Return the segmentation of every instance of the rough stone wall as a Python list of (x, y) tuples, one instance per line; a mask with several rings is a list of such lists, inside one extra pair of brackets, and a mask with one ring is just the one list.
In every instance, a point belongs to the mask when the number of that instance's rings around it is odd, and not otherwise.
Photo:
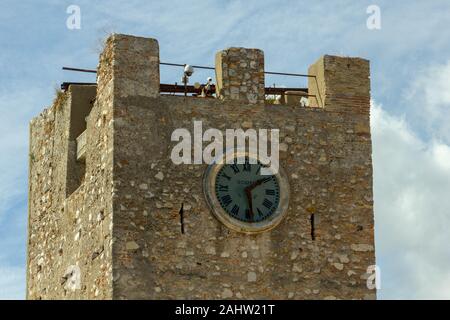
[[(69, 91), (61, 94), (51, 107), (30, 122), (29, 223), (27, 273), (27, 299), (97, 299), (112, 298), (112, 260), (111, 256), (112, 238), (112, 206), (111, 202), (112, 184), (112, 134), (110, 123), (111, 115), (102, 111), (97, 102), (92, 109), (87, 124), (87, 154), (85, 175), (79, 179), (81, 184), (74, 190), (70, 190), (73, 186), (73, 176), (79, 174), (74, 164), (76, 157), (74, 141), (70, 130), (73, 117), (78, 111), (73, 109), (80, 106), (79, 102), (92, 88), (71, 86)], [(78, 269), (81, 281), (79, 289), (72, 291), (68, 286), (70, 281), (75, 277)]]
[[(114, 299), (235, 298), (263, 299), (374, 298), (374, 292), (366, 288), (367, 266), (374, 265), (371, 146), (368, 117), (368, 107), (354, 114), (348, 110), (357, 109), (352, 100), (342, 102), (343, 109), (309, 108), (253, 104), (244, 96), (214, 100), (165, 96), (154, 98), (131, 96), (121, 100), (115, 112), (114, 158), (114, 179), (116, 194), (114, 201), (114, 237), (118, 239), (114, 249)], [(174, 165), (170, 159), (170, 152), (175, 143), (170, 141), (171, 133), (178, 128), (188, 128), (192, 133), (194, 120), (202, 120), (204, 129), (244, 128), (265, 129), (279, 128), (281, 137), (281, 165), (290, 174), (291, 200), (286, 219), (274, 230), (256, 235), (246, 235), (230, 231), (215, 219), (207, 206), (202, 189), (202, 180), (206, 165)], [(182, 205), (184, 210), (185, 234), (181, 233), (179, 212)], [(311, 238), (311, 215), (314, 215), (315, 239)], [(326, 85), (333, 87), (333, 82), (326, 78)], [(344, 68), (335, 72), (347, 72)], [(228, 76), (222, 69), (224, 79)]]
[(264, 55), (262, 51), (258, 49), (236, 48), (228, 48), (228, 49), (218, 52), (215, 59), (216, 69), (217, 89), (218, 97), (225, 100), (237, 100), (251, 104), (264, 103), (265, 98), (264, 91), (265, 82), (264, 81)]
[[(30, 122), (29, 220), (27, 295), (28, 299), (99, 299), (112, 298), (112, 255), (113, 239), (112, 235), (113, 187), (113, 122), (114, 104), (120, 105), (120, 99), (129, 95), (140, 95), (148, 97), (159, 95), (159, 60), (157, 40), (148, 39), (143, 46), (137, 40), (142, 38), (113, 35), (107, 42), (99, 63), (96, 94), (96, 88), (71, 85), (68, 92), (60, 94), (51, 107)], [(76, 138), (83, 130), (84, 117), (89, 114), (86, 125), (87, 129), (86, 164), (76, 162)], [(66, 286), (72, 277), (68, 271), (73, 270), (75, 265), (80, 269), (81, 287), (73, 291)], [(139, 54), (144, 58), (138, 62), (133, 61), (133, 57)], [(89, 103), (95, 98), (93, 106)], [(152, 71), (147, 66), (153, 67)]]
[[(124, 207), (128, 206), (127, 201), (121, 201), (123, 195), (120, 191), (123, 185), (123, 181), (116, 178), (121, 171), (122, 166), (128, 168), (128, 164), (132, 163), (133, 154), (120, 157), (119, 152), (123, 150), (122, 130), (127, 116), (127, 105), (136, 98), (144, 98), (151, 99), (159, 96), (159, 46), (156, 40), (115, 34), (108, 39), (107, 44), (100, 61), (98, 73), (99, 95), (104, 94), (108, 107), (112, 112), (113, 119), (111, 123), (114, 132), (113, 151), (114, 162), (110, 167), (114, 174), (114, 190), (111, 202), (114, 211), (113, 226), (113, 235), (114, 241), (112, 249), (113, 255), (112, 259), (114, 279), (121, 277), (122, 272), (118, 266), (132, 260), (133, 252), (129, 250), (132, 241), (138, 236), (135, 226), (130, 225), (132, 211), (123, 211)], [(145, 131), (149, 126), (153, 127), (154, 123), (146, 123), (140, 130)], [(107, 89), (99, 86), (107, 82)], [(113, 299), (118, 295), (113, 288)], [(148, 143), (158, 144), (158, 139)], [(134, 141), (138, 146), (141, 141)], [(136, 154), (142, 154), (139, 149)], [(127, 200), (129, 195), (124, 195)], [(121, 278), (126, 279), (125, 275)]]
[[(289, 106), (258, 106), (207, 100), (163, 97), (159, 99), (130, 99), (122, 117), (122, 127), (115, 137), (115, 180), (117, 184), (117, 202), (120, 209), (114, 216), (122, 216), (128, 225), (115, 229), (116, 238), (126, 238), (125, 248), (129, 253), (124, 260), (115, 256), (115, 269), (114, 298), (149, 298), (153, 299), (196, 298), (311, 299), (318, 298), (368, 298), (372, 292), (366, 288), (366, 268), (374, 263), (371, 185), (370, 141), (354, 133), (356, 123), (319, 109), (302, 109)], [(257, 235), (246, 235), (230, 231), (213, 217), (203, 197), (202, 178), (207, 165), (174, 165), (170, 159), (172, 130), (185, 127), (192, 131), (194, 119), (203, 121), (204, 129), (217, 128), (222, 130), (250, 125), (254, 128), (279, 128), (282, 141), (281, 166), (290, 173), (291, 201), (286, 219), (275, 230)], [(184, 209), (185, 233), (181, 235), (179, 213), (182, 203)], [(312, 241), (310, 215), (315, 214), (316, 239)], [(222, 110), (216, 113), (211, 110)]]
[[(320, 106), (325, 108), (330, 112), (335, 111), (339, 113), (343, 113), (348, 112), (358, 117), (360, 115), (369, 116), (370, 108), (370, 70), (369, 61), (361, 58), (330, 56), (332, 55), (324, 55), (309, 67), (308, 75), (313, 76), (308, 78), (309, 94), (317, 96), (310, 99), (310, 105), (314, 107)], [(362, 125), (366, 126), (366, 122)]]
[[(57, 104), (32, 121), (30, 151), (30, 212), (28, 290), (28, 298), (111, 298), (115, 299), (246, 298), (275, 299), (374, 298), (374, 292), (366, 288), (366, 268), (374, 263), (371, 144), (369, 127), (369, 100), (368, 63), (361, 59), (326, 56), (312, 67), (324, 99), (324, 108), (304, 108), (287, 105), (266, 105), (261, 101), (262, 52), (256, 56), (261, 62), (254, 71), (257, 100), (251, 99), (242, 91), (233, 96), (220, 89), (223, 99), (207, 99), (159, 95), (159, 54), (156, 40), (114, 34), (107, 42), (99, 63), (97, 97), (87, 123), (88, 143), (85, 181), (66, 199), (63, 189), (67, 159), (69, 141), (63, 133), (68, 127), (65, 110), (70, 107), (70, 92), (61, 109)], [(203, 129), (253, 128), (280, 129), (280, 164), (289, 174), (291, 198), (286, 218), (274, 230), (256, 235), (245, 235), (229, 230), (214, 218), (207, 205), (202, 191), (202, 180), (206, 165), (174, 165), (170, 159), (172, 147), (171, 134), (176, 128), (186, 128), (192, 132), (194, 119), (203, 121)], [(219, 88), (247, 86), (240, 61), (248, 63), (248, 56), (237, 54), (231, 69), (240, 71), (236, 79), (230, 79), (226, 60), (216, 63)], [(69, 264), (79, 264), (82, 276), (82, 289), (74, 292), (64, 291), (61, 277)], [(181, 233), (179, 210), (184, 205), (185, 234)], [(311, 215), (314, 219), (314, 240), (311, 234)], [(239, 48), (226, 52), (246, 52)]]

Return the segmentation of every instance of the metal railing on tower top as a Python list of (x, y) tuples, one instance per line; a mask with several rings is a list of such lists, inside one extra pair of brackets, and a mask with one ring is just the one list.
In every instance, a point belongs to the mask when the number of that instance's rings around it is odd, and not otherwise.
[[(160, 84), (160, 92), (172, 94), (180, 93), (189, 94), (196, 96), (201, 94), (205, 85), (196, 86), (179, 84), (175, 83), (176, 84)], [(304, 97), (312, 97), (317, 100), (318, 106), (323, 104), (318, 100), (322, 101), (319, 90), (317, 90), (319, 97), (315, 95), (310, 95), (308, 92), (308, 88), (298, 88), (292, 87), (288, 88), (278, 87), (265, 87), (265, 95), (283, 95), (290, 90), (291, 93), (297, 91), (299, 96)], [(317, 76), (297, 73), (276, 72), (270, 71), (264, 71), (265, 74), (272, 75), (277, 75), (295, 77), (317, 78), (315, 77)], [(69, 67), (64, 67), (61, 69), (68, 71), (72, 71), (90, 73), (97, 73), (97, 71), (92, 69), (88, 69)], [(66, 91), (71, 84), (76, 85), (95, 85), (96, 83), (66, 82), (61, 83), (61, 90)], [(186, 64), (171, 63), (165, 62), (161, 62), (158, 64), (162, 65), (178, 67), (185, 67)], [(209, 66), (191, 65), (191, 67), (198, 69), (216, 70), (215, 68)], [(214, 94), (216, 89), (214, 84), (210, 88), (210, 93)], [(316, 84), (317, 86), (317, 79)]]

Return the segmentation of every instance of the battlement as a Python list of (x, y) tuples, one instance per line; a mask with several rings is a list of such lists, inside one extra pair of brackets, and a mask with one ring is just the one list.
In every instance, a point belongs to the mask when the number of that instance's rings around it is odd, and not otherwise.
[[(338, 100), (352, 99), (364, 103), (370, 95), (370, 78), (369, 61), (361, 58), (343, 57), (326, 55), (320, 58), (308, 68), (308, 74), (283, 73), (266, 71), (264, 67), (264, 54), (262, 50), (241, 48), (230, 48), (217, 52), (215, 59), (215, 67), (199, 67), (215, 70), (216, 84), (211, 86), (210, 91), (215, 94), (206, 97), (214, 97), (223, 100), (234, 100), (254, 104), (261, 103), (290, 104), (300, 106), (318, 107), (332, 109), (339, 105)], [(160, 64), (183, 66), (175, 64), (161, 63), (159, 57), (159, 46), (157, 41), (153, 39), (114, 34), (107, 40), (105, 49), (101, 56), (97, 76), (97, 83), (102, 82), (101, 77), (106, 77), (106, 83), (111, 77), (111, 73), (116, 72), (116, 81), (124, 81), (131, 94), (155, 97), (162, 93), (181, 93), (186, 90), (194, 95), (187, 97), (205, 97), (202, 92), (206, 85), (190, 86), (183, 88), (183, 84), (176, 85), (160, 84)], [(302, 76), (308, 78), (308, 88), (284, 88), (265, 87), (265, 77), (266, 73), (288, 76)], [(358, 112), (369, 113), (362, 107)], [(64, 88), (68, 87), (71, 83), (64, 83)], [(273, 95), (278, 95), (278, 99), (273, 99)], [(118, 62), (113, 67), (113, 60)]]
[[(215, 83), (213, 95), (201, 95), (202, 86), (195, 95), (166, 95), (160, 80), (159, 43), (154, 39), (115, 34), (109, 37), (99, 60), (96, 85), (71, 84), (44, 112), (30, 122), (29, 224), (27, 286), (28, 298), (109, 299), (244, 298), (248, 299), (374, 298), (375, 293), (366, 288), (367, 266), (374, 264), (371, 144), (369, 116), (370, 98), (369, 61), (362, 59), (325, 55), (308, 68), (308, 89), (276, 91), (265, 86), (264, 54), (260, 49), (231, 48), (218, 52), (215, 58)], [(204, 128), (277, 129), (280, 137), (280, 164), (287, 173), (291, 195), (286, 217), (276, 228), (258, 234), (250, 235), (230, 230), (213, 216), (205, 198), (203, 180), (207, 164), (177, 165), (170, 158), (174, 142), (172, 134), (177, 128), (191, 128), (194, 121), (202, 121)], [(267, 95), (279, 95), (279, 100), (268, 99)]]

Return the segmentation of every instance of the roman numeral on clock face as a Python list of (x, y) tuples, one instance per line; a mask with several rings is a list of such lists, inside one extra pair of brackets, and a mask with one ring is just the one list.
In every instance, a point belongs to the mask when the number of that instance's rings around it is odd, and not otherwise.
[(248, 220), (249, 219), (251, 218), (250, 211), (249, 209), (245, 209), (245, 216)]
[(270, 200), (266, 199), (265, 198), (262, 204), (268, 209), (269, 209), (271, 208), (273, 204)]
[(265, 178), (262, 180), (262, 184), (263, 183), (269, 182), (272, 178), (272, 176), (270, 176)]
[(224, 206), (228, 206), (230, 203), (231, 205), (232, 199), (230, 195), (226, 195), (222, 197), (221, 196), (222, 203), (223, 201)]
[(260, 218), (261, 216), (262, 218), (263, 214), (259, 208), (257, 208), (257, 211)]
[(232, 164), (230, 167), (232, 168), (235, 174), (239, 173), (240, 171), (237, 165), (238, 164)]
[(222, 191), (225, 192), (229, 191), (229, 186), (227, 185), (223, 185), (219, 184), (218, 187), (218, 191)]
[(245, 162), (243, 166), (243, 170), (249, 172), (251, 172), (251, 166), (249, 162), (249, 159), (247, 158), (245, 158)]
[(266, 189), (265, 192), (266, 195), (275, 195), (275, 190), (271, 189)]
[(231, 180), (231, 176), (230, 178), (227, 174), (226, 175), (223, 171), (221, 175), (223, 176), (221, 177), (223, 177), (227, 179), (227, 180)]
[(268, 165), (264, 165), (258, 162), (258, 168), (256, 172), (256, 174), (260, 174), (260, 171), (262, 167), (266, 168), (270, 167)]
[(236, 205), (235, 204), (231, 210), (231, 213), (235, 215), (238, 215), (239, 213), (239, 207)]

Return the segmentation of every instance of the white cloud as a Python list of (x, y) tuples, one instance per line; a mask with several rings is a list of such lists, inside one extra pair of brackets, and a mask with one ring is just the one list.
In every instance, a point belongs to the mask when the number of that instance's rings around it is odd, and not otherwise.
[(382, 281), (381, 298), (450, 299), (450, 253), (449, 249), (450, 237), (448, 230), (450, 223), (450, 146), (437, 140), (424, 141), (409, 127), (404, 119), (390, 115), (380, 106), (376, 104), (372, 107), (372, 122), (375, 210), (377, 262), (381, 268)]
[(432, 65), (418, 71), (414, 81), (406, 90), (404, 94), (411, 109), (412, 120), (419, 125), (424, 127), (428, 134), (438, 139), (442, 139), (450, 144), (450, 123), (448, 120), (450, 112), (450, 59), (445, 63)]

